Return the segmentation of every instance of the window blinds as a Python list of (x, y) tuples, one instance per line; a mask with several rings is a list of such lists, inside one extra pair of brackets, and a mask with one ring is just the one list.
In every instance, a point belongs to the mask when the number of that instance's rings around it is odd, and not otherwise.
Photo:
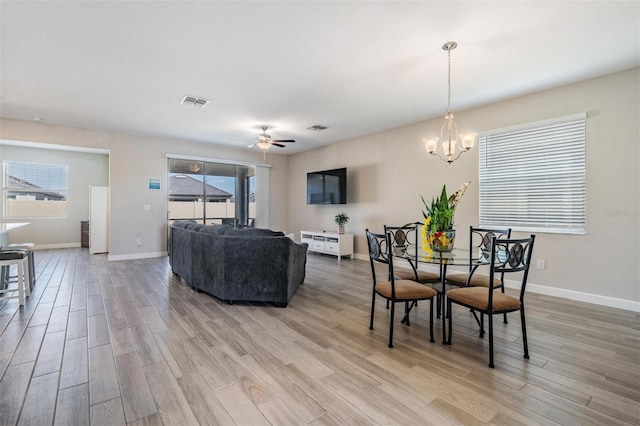
[(510, 227), (515, 230), (578, 234), (585, 234), (586, 210), (585, 130), (586, 114), (582, 113), (553, 120), (480, 134), (479, 143), (479, 195), (480, 203), (479, 222), (481, 227)]

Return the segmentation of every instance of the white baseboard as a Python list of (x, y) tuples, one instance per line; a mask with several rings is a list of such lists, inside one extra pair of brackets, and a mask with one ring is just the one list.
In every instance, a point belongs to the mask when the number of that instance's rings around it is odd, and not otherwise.
[[(527, 291), (529, 292), (583, 302), (626, 310), (636, 312), (640, 312), (640, 302), (588, 293), (578, 291), (546, 286), (529, 282), (527, 285)], [(421, 264), (418, 269), (437, 273), (439, 269), (437, 265), (427, 265)], [(520, 282), (506, 280), (505, 285), (507, 288), (520, 289)], [(368, 255), (355, 254), (356, 259), (368, 261), (369, 259)]]
[(76, 248), (81, 247), (81, 243), (63, 243), (61, 244), (39, 244), (35, 246), (35, 250), (57, 249), (70, 248)]
[(157, 252), (139, 253), (131, 254), (117, 255), (113, 255), (109, 254), (107, 258), (109, 262), (110, 261), (134, 260), (141, 259), (164, 257), (168, 255), (168, 252), (164, 251), (165, 252)]
[[(527, 291), (534, 293), (540, 294), (572, 300), (621, 309), (636, 312), (640, 312), (640, 302), (588, 293), (578, 291), (546, 286), (532, 283), (527, 283)], [(511, 282), (507, 281), (504, 286), (507, 288), (520, 289), (520, 284), (517, 282)]]

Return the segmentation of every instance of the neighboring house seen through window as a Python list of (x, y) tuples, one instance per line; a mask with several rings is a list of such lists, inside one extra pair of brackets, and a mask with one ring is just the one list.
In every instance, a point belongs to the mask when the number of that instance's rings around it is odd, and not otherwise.
[(479, 225), (486, 228), (507, 227), (520, 231), (577, 234), (585, 234), (586, 226), (585, 113), (510, 128), (486, 132), (479, 137)]
[(67, 214), (68, 176), (68, 165), (59, 165), (9, 161), (3, 163), (3, 191), (4, 205), (3, 218), (9, 219), (60, 218), (65, 218)]

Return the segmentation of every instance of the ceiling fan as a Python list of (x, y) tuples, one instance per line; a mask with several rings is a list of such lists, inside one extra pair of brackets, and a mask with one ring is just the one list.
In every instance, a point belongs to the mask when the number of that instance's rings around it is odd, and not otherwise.
[(257, 146), (259, 148), (263, 151), (263, 156), (266, 160), (266, 151), (273, 146), (280, 147), (286, 147), (281, 143), (293, 143), (296, 141), (291, 139), (285, 140), (284, 139), (278, 140), (272, 139), (271, 135), (266, 133), (268, 126), (265, 125), (261, 126), (262, 132), (257, 138), (255, 144), (249, 145), (249, 147)]
[(291, 139), (286, 140), (282, 139), (283, 140), (278, 140), (272, 139), (271, 135), (266, 133), (268, 126), (261, 126), (263, 133), (258, 136), (255, 144), (250, 145), (249, 147), (258, 146), (260, 149), (265, 150), (269, 149), (271, 146), (284, 147), (286, 146), (281, 143), (292, 143), (296, 141)]

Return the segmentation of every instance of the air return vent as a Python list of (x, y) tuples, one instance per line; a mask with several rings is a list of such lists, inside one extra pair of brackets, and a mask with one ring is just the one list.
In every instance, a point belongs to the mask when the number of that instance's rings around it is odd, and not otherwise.
[(203, 99), (189, 96), (185, 96), (181, 102), (182, 104), (189, 105), (197, 106), (201, 108), (203, 108), (210, 102), (207, 100)]
[(311, 130), (318, 131), (326, 130), (328, 128), (327, 126), (319, 125), (314, 125), (307, 128), (307, 129)]

